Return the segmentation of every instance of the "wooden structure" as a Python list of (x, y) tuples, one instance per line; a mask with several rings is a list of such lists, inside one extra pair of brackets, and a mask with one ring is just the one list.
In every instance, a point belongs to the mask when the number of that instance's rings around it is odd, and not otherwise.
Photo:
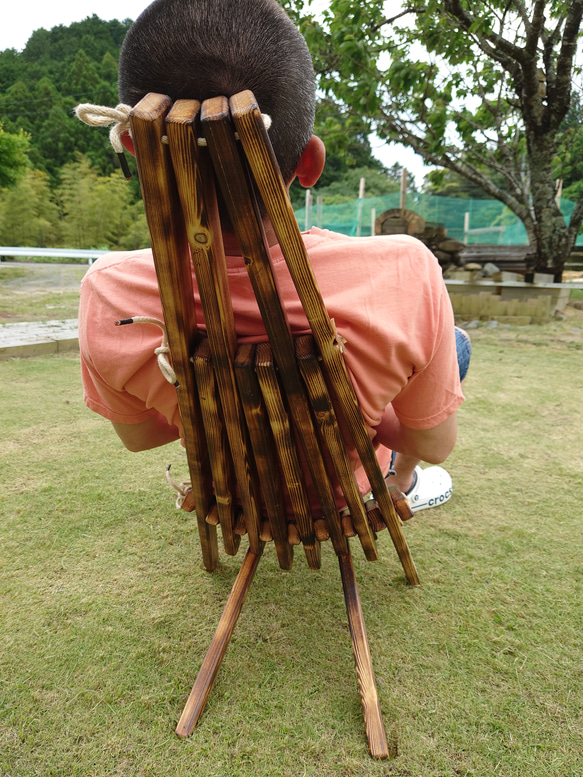
[[(230, 98), (214, 98), (206, 101), (182, 100), (173, 103), (163, 95), (149, 94), (132, 110), (131, 124), (176, 383), (204, 564), (213, 571), (218, 559), (217, 528), (220, 524), (225, 553), (236, 554), (243, 534), (247, 535), (249, 548), (176, 731), (181, 738), (190, 734), (203, 710), (266, 541), (273, 540), (281, 568), (290, 569), (295, 545), (302, 544), (309, 568), (320, 566), (320, 543), (329, 537), (339, 560), (370, 751), (377, 758), (389, 756), (347, 536), (357, 535), (368, 560), (377, 559), (376, 532), (387, 526), (410, 584), (419, 582), (395, 506), (399, 495), (390, 494), (375, 456), (341, 353), (342, 345), (332, 321), (328, 318), (260, 113), (251, 91)], [(243, 254), (269, 340), (259, 345), (237, 345), (215, 187), (220, 189)], [(255, 191), (261, 196), (313, 332), (308, 336), (293, 338), (278, 293)], [(357, 450), (372, 487), (374, 500), (364, 505), (348, 457), (348, 448)], [(306, 491), (301, 459), (306, 461), (321, 506), (313, 516)], [(193, 302), (192, 269), (199, 287), (206, 330), (198, 329)], [(339, 483), (348, 508), (340, 515), (332, 491)], [(285, 508), (286, 493), (295, 513), (289, 521)]]
[(415, 237), (426, 245), (437, 258), (442, 268), (461, 265), (460, 252), (466, 248), (464, 243), (448, 237), (446, 229), (442, 223), (427, 222), (416, 212), (401, 207), (387, 210), (375, 218), (375, 235), (407, 234)]

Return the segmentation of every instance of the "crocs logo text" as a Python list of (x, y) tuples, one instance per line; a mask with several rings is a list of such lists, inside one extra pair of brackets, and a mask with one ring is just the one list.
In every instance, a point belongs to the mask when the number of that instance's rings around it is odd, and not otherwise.
[(450, 488), (443, 494), (438, 497), (432, 498), (428, 500), (428, 506), (435, 506), (444, 502), (451, 497), (452, 489)]

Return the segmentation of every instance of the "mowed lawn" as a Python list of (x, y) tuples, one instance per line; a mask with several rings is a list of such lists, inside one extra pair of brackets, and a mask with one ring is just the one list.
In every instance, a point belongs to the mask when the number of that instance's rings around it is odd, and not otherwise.
[(268, 544), (206, 711), (191, 739), (179, 741), (173, 732), (246, 549), (233, 559), (222, 554), (219, 569), (211, 575), (203, 570), (194, 517), (176, 509), (164, 472), (169, 463), (176, 479), (186, 478), (186, 462), (179, 444), (136, 455), (125, 451), (107, 423), (83, 407), (77, 354), (0, 362), (0, 775), (5, 776), (269, 776), (534, 777), (580, 777), (583, 773), (583, 518), (583, 312), (569, 307), (565, 320), (538, 327), (482, 329), (473, 331), (474, 355), (460, 414), (459, 442), (447, 465), (454, 479), (454, 496), (447, 505), (418, 514), (404, 529), (423, 584), (416, 589), (407, 585), (387, 532), (379, 535), (380, 562), (368, 563), (354, 540), (352, 546), (385, 723), (396, 758), (376, 763), (368, 755), (338, 568), (330, 542), (324, 546), (322, 570), (309, 572), (298, 548), (292, 572), (278, 569), (274, 548)]

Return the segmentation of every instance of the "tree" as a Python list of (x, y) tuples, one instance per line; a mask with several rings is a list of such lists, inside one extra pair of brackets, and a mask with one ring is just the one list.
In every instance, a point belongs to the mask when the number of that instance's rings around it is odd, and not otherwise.
[(13, 134), (4, 131), (2, 124), (0, 124), (0, 188), (12, 186), (16, 184), (25, 171), (28, 164), (29, 137), (23, 131)]
[(65, 165), (61, 172), (61, 184), (57, 192), (62, 211), (61, 229), (63, 241), (68, 247), (83, 248), (108, 248), (112, 250), (123, 250), (143, 247), (148, 245), (149, 237), (143, 213), (142, 203), (132, 205), (132, 192), (130, 187), (117, 170), (108, 176), (99, 176), (88, 158), (77, 152), (75, 161)]
[[(352, 115), (331, 98), (317, 100), (314, 132), (324, 141), (326, 149), (326, 163), (323, 173), (314, 188), (316, 194), (325, 198), (326, 204), (351, 201), (358, 197), (360, 177), (365, 177), (367, 181), (367, 194), (372, 196), (391, 192), (396, 189), (390, 182), (392, 178), (390, 172), (386, 170), (380, 161), (373, 157), (368, 135), (370, 134), (368, 122), (360, 117)], [(295, 179), (290, 189), (290, 195), (294, 208), (303, 207), (305, 200), (305, 191)]]
[(114, 106), (118, 103), (117, 88), (117, 61), (121, 44), (130, 24), (130, 20), (105, 22), (94, 15), (67, 27), (60, 25), (49, 30), (39, 29), (33, 33), (23, 51), (19, 52), (10, 49), (0, 52), (0, 120), (7, 132), (16, 133), (21, 129), (30, 134), (31, 149), (29, 157), (33, 166), (48, 172), (53, 188), (58, 184), (60, 170), (64, 164), (73, 160), (77, 150), (88, 156), (101, 174), (107, 175), (118, 168), (117, 159), (108, 142), (107, 131), (101, 132), (80, 123), (72, 113), (74, 106), (82, 101)]
[(0, 191), (0, 244), (12, 246), (35, 246), (42, 247), (59, 245), (59, 212), (50, 188), (47, 174), (37, 170), (28, 169), (16, 186)]
[(565, 136), (562, 127), (573, 100), (573, 76), (578, 72), (575, 60), (583, 13), (583, 0), (429, 0), (425, 2), (405, 0), (399, 14), (387, 17), (383, 0), (332, 0), (320, 18), (309, 12), (309, 0), (287, 0), (312, 50), (321, 88), (370, 121), (370, 125), (381, 137), (408, 145), (432, 165), (444, 167), (476, 183), (483, 191), (507, 205), (524, 223), (531, 248), (533, 269), (559, 278), (583, 220), (583, 192), (579, 195), (568, 226), (556, 203), (557, 163)]

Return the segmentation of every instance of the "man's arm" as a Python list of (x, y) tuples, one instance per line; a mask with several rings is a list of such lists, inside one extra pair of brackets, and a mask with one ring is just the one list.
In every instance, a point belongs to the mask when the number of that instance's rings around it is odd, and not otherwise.
[(156, 414), (141, 422), (134, 424), (112, 422), (113, 427), (127, 449), (133, 452), (137, 452), (147, 450), (164, 445), (179, 439), (179, 431), (177, 427), (168, 423), (165, 417), (160, 414)]
[(402, 424), (398, 419), (391, 405), (386, 408), (380, 423), (376, 428), (376, 441), (392, 450), (432, 464), (439, 464), (447, 458), (453, 449), (457, 435), (457, 420), (455, 411), (436, 427), (425, 429), (412, 429)]

